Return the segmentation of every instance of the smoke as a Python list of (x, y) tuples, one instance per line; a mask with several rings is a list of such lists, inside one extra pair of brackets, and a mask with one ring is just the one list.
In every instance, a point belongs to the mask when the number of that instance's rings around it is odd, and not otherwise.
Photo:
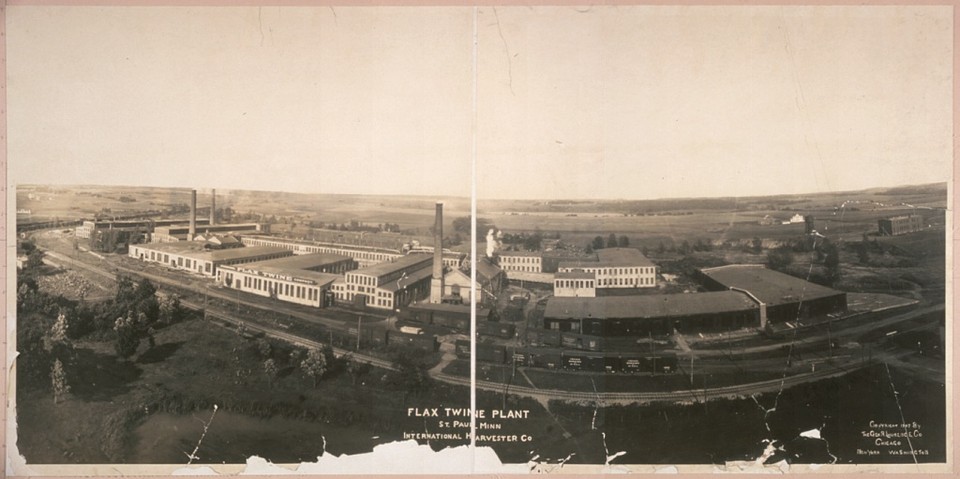
[(491, 228), (488, 232), (486, 236), (486, 257), (492, 257), (495, 251), (500, 247), (499, 236), (495, 234), (495, 230)]

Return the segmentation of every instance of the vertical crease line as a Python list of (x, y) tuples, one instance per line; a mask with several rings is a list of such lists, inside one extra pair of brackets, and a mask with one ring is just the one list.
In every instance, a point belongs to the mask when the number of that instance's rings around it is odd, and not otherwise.
[(476, 387), (476, 314), (477, 300), (476, 296), (477, 248), (477, 189), (476, 184), (477, 160), (478, 72), (478, 6), (473, 6), (472, 42), (472, 74), (473, 78), (472, 99), (472, 118), (471, 191), (471, 287), (470, 336), (470, 447), (472, 459), (471, 466), (471, 473), (476, 472), (476, 410), (477, 406)]

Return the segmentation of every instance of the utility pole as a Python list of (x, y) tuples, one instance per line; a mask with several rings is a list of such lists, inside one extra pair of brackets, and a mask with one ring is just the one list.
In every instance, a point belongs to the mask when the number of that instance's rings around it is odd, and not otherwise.
[(357, 336), (356, 351), (360, 352), (359, 351), (360, 347), (360, 341), (361, 333), (360, 335), (361, 321), (361, 317), (362, 316), (358, 315), (357, 330)]

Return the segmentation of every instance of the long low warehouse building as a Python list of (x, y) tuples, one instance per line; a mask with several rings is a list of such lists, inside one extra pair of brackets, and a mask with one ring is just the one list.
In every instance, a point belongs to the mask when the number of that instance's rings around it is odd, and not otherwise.
[(280, 300), (319, 308), (331, 305), (334, 298), (331, 288), (334, 283), (342, 278), (341, 274), (356, 267), (356, 262), (351, 258), (341, 255), (319, 254), (309, 254), (238, 265), (221, 265), (218, 280), (224, 287)]
[(287, 249), (296, 254), (325, 253), (349, 256), (357, 261), (360, 267), (365, 267), (384, 262), (392, 261), (405, 256), (401, 252), (384, 248), (354, 245), (314, 242), (258, 235), (245, 235), (240, 239), (246, 246), (269, 246)]
[(130, 245), (128, 256), (147, 262), (157, 263), (174, 269), (183, 270), (210, 277), (217, 277), (219, 267), (225, 265), (231, 265), (255, 262), (285, 257), (293, 255), (292, 251), (286, 249), (266, 246), (260, 247), (247, 247), (218, 250), (210, 250), (205, 248), (206, 242), (185, 241), (185, 242)]
[(675, 329), (682, 333), (724, 331), (759, 326), (759, 306), (745, 294), (733, 291), (700, 293), (656, 295), (591, 297), (554, 297), (549, 299), (544, 312), (543, 325), (545, 329), (599, 336), (641, 336), (670, 334)]
[(768, 322), (780, 323), (845, 312), (847, 308), (847, 300), (846, 293), (766, 268), (762, 265), (729, 265), (701, 270), (703, 287), (715, 291), (730, 290), (743, 292), (751, 297), (760, 307), (760, 326), (765, 328)]

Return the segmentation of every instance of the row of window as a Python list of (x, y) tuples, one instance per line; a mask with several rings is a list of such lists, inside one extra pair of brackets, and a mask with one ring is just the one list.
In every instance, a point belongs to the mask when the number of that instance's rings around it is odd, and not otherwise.
[(594, 280), (556, 280), (555, 287), (562, 288), (595, 288)]
[(265, 246), (272, 246), (292, 249), (303, 252), (316, 253), (326, 253), (339, 254), (349, 256), (355, 259), (373, 262), (383, 262), (392, 260), (403, 256), (395, 253), (373, 252), (359, 251), (351, 249), (310, 245), (305, 245), (275, 240), (271, 240), (259, 238), (243, 238), (243, 243), (248, 245)]
[(540, 263), (541, 259), (540, 257), (530, 256), (523, 256), (519, 257), (513, 256), (500, 256), (500, 263), (523, 263), (527, 264), (532, 263)]
[(248, 276), (244, 276), (243, 287), (246, 289), (251, 289), (268, 293), (271, 295), (284, 296), (312, 301), (317, 301), (319, 298), (319, 289), (305, 286), (297, 285)]
[(503, 265), (502, 268), (505, 271), (535, 272), (540, 272), (541, 270), (539, 265), (535, 266), (517, 265)]

